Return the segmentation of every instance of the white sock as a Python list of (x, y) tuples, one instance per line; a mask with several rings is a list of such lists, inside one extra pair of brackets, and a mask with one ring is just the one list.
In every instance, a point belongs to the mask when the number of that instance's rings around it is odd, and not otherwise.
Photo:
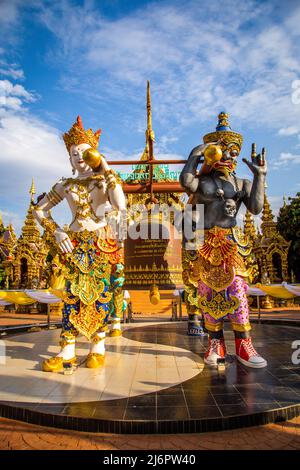
[(115, 319), (117, 320), (113, 320), (111, 326), (111, 331), (114, 330), (120, 330), (121, 328), (121, 324), (119, 323), (121, 323), (120, 319)]
[(69, 360), (75, 357), (75, 340), (74, 342), (66, 344), (63, 348), (62, 346), (60, 353), (56, 356), (58, 357), (62, 357), (65, 360)]
[(94, 338), (97, 339), (98, 342), (92, 342), (90, 352), (93, 353), (104, 355), (105, 355), (105, 339), (106, 333), (104, 332), (100, 332), (95, 334)]

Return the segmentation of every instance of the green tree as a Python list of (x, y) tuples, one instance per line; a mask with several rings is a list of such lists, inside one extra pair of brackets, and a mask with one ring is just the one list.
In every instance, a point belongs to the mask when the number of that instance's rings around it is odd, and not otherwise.
[(300, 192), (298, 192), (295, 197), (291, 198), (291, 197), (288, 198), (289, 202), (287, 205), (286, 202), (280, 210), (279, 215), (277, 221), (277, 227), (279, 232), (287, 241), (291, 241), (291, 245), (289, 251), (288, 257), (289, 269), (290, 273), (293, 272), (298, 283), (300, 280)]

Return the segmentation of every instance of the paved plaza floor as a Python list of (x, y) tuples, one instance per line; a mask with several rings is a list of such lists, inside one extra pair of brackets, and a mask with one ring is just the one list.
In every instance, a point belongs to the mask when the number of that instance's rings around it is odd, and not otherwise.
[(0, 364), (0, 410), (3, 417), (18, 419), (32, 423), (83, 431), (96, 432), (145, 434), (207, 432), (288, 420), (297, 416), (300, 408), (300, 366), (292, 362), (292, 343), (299, 338), (300, 329), (296, 326), (264, 324), (253, 324), (253, 337), (256, 348), (268, 361), (268, 367), (263, 369), (252, 369), (239, 364), (234, 355), (234, 339), (229, 323), (226, 324), (225, 335), (228, 352), (225, 372), (204, 365), (203, 356), (207, 346), (207, 337), (187, 337), (185, 322), (149, 323), (126, 324), (121, 338), (107, 338), (107, 349), (105, 365), (101, 368), (92, 370), (85, 367), (85, 358), (89, 350), (89, 344), (85, 338), (79, 337), (77, 351), (80, 365), (72, 376), (41, 372), (41, 361), (59, 351), (59, 329), (9, 335), (1, 340), (6, 349), (7, 362)]
[(127, 435), (87, 433), (42, 427), (0, 418), (0, 450), (7, 450), (124, 450), (244, 450), (300, 450), (300, 417), (283, 423), (234, 430), (197, 434)]

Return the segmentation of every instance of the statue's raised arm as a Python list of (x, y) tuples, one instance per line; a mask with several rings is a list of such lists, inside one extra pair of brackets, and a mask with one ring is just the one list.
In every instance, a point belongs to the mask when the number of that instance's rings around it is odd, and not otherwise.
[(243, 162), (246, 163), (249, 168), (253, 174), (253, 180), (252, 184), (249, 180), (244, 180), (244, 185), (245, 195), (243, 201), (247, 208), (252, 214), (257, 215), (262, 211), (264, 200), (265, 182), (267, 171), (266, 153), (265, 148), (263, 148), (261, 154), (257, 155), (256, 152), (256, 145), (252, 144), (251, 162), (244, 158), (243, 157)]

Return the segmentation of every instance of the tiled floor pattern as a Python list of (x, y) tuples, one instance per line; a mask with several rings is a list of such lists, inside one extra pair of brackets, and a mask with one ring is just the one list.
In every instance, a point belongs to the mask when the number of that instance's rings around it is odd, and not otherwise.
[[(14, 355), (16, 363), (13, 376), (9, 379), (3, 375), (1, 382), (2, 392), (15, 397), (30, 399), (36, 403), (24, 405), (33, 409), (62, 415), (98, 419), (153, 421), (176, 420), (198, 420), (210, 418), (222, 418), (255, 413), (292, 405), (300, 404), (300, 367), (291, 363), (292, 342), (300, 338), (300, 328), (268, 325), (253, 325), (253, 334), (257, 350), (268, 359), (268, 368), (256, 370), (247, 368), (238, 363), (233, 355), (234, 349), (233, 335), (226, 324), (226, 341), (229, 354), (225, 373), (219, 373), (214, 369), (203, 367), (202, 359), (207, 343), (207, 338), (195, 338), (186, 336), (186, 325), (182, 323), (131, 325), (124, 333), (123, 338), (109, 339), (106, 366), (101, 370), (91, 371), (82, 367), (72, 376), (42, 373), (39, 369), (38, 361), (40, 357), (55, 352), (56, 346), (47, 346), (57, 341), (57, 332), (43, 332), (17, 336), (8, 340), (16, 343), (9, 346), (9, 355)], [(29, 352), (33, 366), (26, 377), (25, 370), (28, 364), (24, 357)], [(82, 342), (80, 355), (86, 353), (86, 344)], [(28, 379), (32, 374), (37, 377), (35, 384)], [(106, 396), (104, 384), (110, 384), (110, 389)], [(136, 384), (140, 387), (129, 389), (128, 383)], [(94, 396), (95, 390), (99, 390), (99, 398), (95, 401)], [(119, 368), (117, 359), (126, 363), (126, 371), (120, 362)], [(112, 370), (109, 374), (109, 363)]]
[(202, 359), (196, 354), (186, 349), (170, 344), (142, 340), (128, 337), (106, 338), (106, 359), (104, 367), (96, 370), (86, 369), (84, 361), (89, 351), (89, 344), (86, 339), (82, 337), (78, 340), (76, 353), (81, 364), (72, 376), (61, 373), (53, 374), (42, 372), (40, 365), (43, 359), (56, 354), (59, 350), (59, 330), (23, 334), (2, 340), (2, 348), (6, 346), (6, 362), (0, 365), (0, 400), (7, 401), (49, 404), (100, 401), (132, 397), (165, 389), (189, 379), (203, 371), (204, 365)]

